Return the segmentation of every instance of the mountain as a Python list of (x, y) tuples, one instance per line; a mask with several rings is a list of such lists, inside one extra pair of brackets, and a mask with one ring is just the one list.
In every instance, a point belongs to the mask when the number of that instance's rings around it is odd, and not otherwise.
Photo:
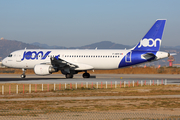
[(34, 45), (26, 43), (20, 42), (21, 41), (11, 40), (1, 39), (0, 42), (0, 60), (1, 60), (7, 56), (12, 52), (16, 50), (28, 48), (29, 49), (40, 49), (41, 47)]
[(0, 60), (1, 60), (7, 56), (12, 52), (16, 50), (25, 49), (25, 48), (30, 49), (42, 49), (40, 48), (49, 49), (96, 49), (94, 48), (103, 49), (118, 49), (131, 48), (130, 46), (119, 44), (114, 43), (109, 41), (105, 41), (99, 42), (92, 44), (79, 47), (71, 47), (67, 48), (69, 47), (59, 46), (50, 46), (46, 44), (42, 44), (37, 42), (31, 44), (20, 42), (22, 41), (12, 40), (1, 39), (0, 42)]
[(49, 49), (96, 49), (94, 48), (103, 49), (123, 49), (127, 48), (128, 49), (133, 47), (126, 45), (118, 44), (108, 41), (102, 41), (100, 42), (99, 42), (88, 45), (77, 47), (71, 47), (67, 48), (69, 47), (59, 46), (50, 46), (46, 44), (42, 44), (37, 42), (31, 44), (34, 45), (44, 48)]
[[(101, 49), (128, 49), (134, 47), (132, 46), (125, 45), (119, 44), (118, 44), (108, 41), (103, 41), (95, 43), (88, 45), (77, 47), (73, 47), (55, 46), (50, 46), (46, 44), (42, 44), (37, 42), (31, 44), (20, 42), (21, 41), (11, 40), (1, 39), (0, 42), (0, 60), (1, 60), (12, 52), (16, 50), (27, 48), (28, 49), (42, 49), (40, 48), (49, 49), (96, 49), (94, 48)], [(178, 54), (174, 56), (175, 60), (174, 62), (175, 64), (179, 64), (180, 62), (180, 48), (179, 46), (173, 47), (166, 46), (162, 46), (161, 49), (161, 51), (165, 51), (171, 53), (176, 53)], [(154, 65), (156, 66), (159, 65), (164, 66), (168, 66), (168, 63), (167, 58), (155, 62), (147, 63), (146, 64), (147, 66), (152, 65), (150, 66)]]
[[(65, 49), (96, 49), (94, 48), (103, 49), (123, 49), (127, 48), (126, 49), (132, 48), (136, 45), (132, 46), (125, 45), (119, 44), (118, 44), (108, 41), (103, 41), (95, 43), (92, 44), (79, 47), (70, 47), (70, 48), (59, 46), (49, 46), (45, 44), (41, 44), (39, 43), (33, 44), (39, 46), (46, 48), (50, 48)], [(170, 53), (174, 53), (178, 54), (174, 56), (175, 59), (174, 64), (180, 64), (180, 46), (174, 46), (176, 47), (170, 46), (161, 46), (160, 50), (163, 51), (165, 51)], [(167, 60), (169, 58), (167, 58), (153, 62), (149, 63), (146, 63), (147, 66), (152, 66), (152, 65), (156, 66), (159, 65), (164, 66), (168, 66), (168, 64), (169, 64)]]
[(51, 46), (50, 46), (46, 44), (42, 44), (38, 42), (33, 42), (35, 43), (31, 43), (31, 45), (39, 46), (39, 47), (47, 49), (66, 49), (66, 47), (60, 46), (55, 46), (57, 45)]
[(102, 41), (100, 42), (95, 43), (88, 45), (84, 45), (86, 46), (79, 47), (79, 49), (96, 49), (94, 48), (101, 49), (123, 49), (127, 48), (128, 49), (132, 47), (127, 45), (118, 44), (108, 41)]

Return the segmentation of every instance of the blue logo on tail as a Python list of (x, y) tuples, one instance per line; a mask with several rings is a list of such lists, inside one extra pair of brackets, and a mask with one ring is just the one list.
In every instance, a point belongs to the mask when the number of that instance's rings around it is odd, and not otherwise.
[(160, 45), (161, 44), (161, 40), (157, 38), (158, 39), (153, 40), (152, 38), (148, 39), (144, 38), (146, 39), (141, 40), (139, 46), (138, 44), (138, 48), (145, 47), (156, 47)]

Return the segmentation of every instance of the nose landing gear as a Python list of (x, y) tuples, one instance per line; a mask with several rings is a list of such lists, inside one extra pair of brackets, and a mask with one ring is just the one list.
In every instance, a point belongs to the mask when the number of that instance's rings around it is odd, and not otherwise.
[(23, 74), (21, 74), (21, 78), (25, 78), (26, 77), (25, 73), (26, 69), (23, 68), (23, 70), (22, 68)]

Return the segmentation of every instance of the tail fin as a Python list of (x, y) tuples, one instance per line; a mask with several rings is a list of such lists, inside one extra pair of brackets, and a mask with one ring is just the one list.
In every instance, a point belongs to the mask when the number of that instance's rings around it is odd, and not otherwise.
[(134, 47), (133, 50), (142, 51), (159, 51), (159, 49), (161, 45), (161, 41), (164, 29), (164, 28), (166, 21), (167, 20), (156, 20), (156, 21), (149, 31), (146, 34), (140, 41), (137, 45), (137, 46)]

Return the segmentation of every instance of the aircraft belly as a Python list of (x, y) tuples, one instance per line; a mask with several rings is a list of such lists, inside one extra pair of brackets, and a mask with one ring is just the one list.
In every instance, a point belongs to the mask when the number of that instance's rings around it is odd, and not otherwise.
[(93, 67), (93, 69), (117, 69), (120, 61), (119, 59), (115, 60), (110, 60), (101, 59), (94, 61), (95, 60), (90, 60), (82, 61), (82, 63), (89, 65)]

